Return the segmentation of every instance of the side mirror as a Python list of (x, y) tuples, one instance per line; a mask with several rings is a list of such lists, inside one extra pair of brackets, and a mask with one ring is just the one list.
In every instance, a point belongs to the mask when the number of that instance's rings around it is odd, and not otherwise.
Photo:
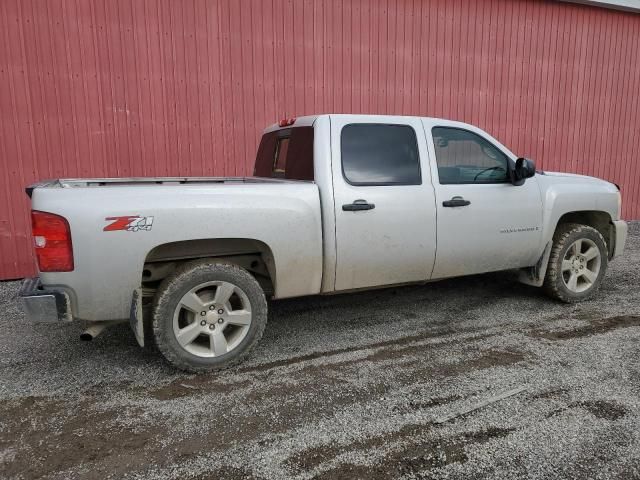
[(514, 169), (513, 169), (511, 177), (512, 184), (518, 186), (524, 184), (526, 179), (534, 176), (536, 171), (534, 161), (526, 158), (521, 157), (516, 160)]

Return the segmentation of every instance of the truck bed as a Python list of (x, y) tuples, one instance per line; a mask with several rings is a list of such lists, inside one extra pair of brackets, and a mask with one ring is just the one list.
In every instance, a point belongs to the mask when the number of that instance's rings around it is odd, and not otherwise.
[(126, 178), (118, 178), (64, 179), (57, 179), (47, 180), (30, 185), (26, 188), (26, 192), (31, 198), (34, 188), (64, 188), (87, 187), (124, 186), (176, 185), (193, 184), (211, 184), (234, 183), (279, 183), (300, 182), (295, 180), (273, 178), (255, 177), (130, 177)]

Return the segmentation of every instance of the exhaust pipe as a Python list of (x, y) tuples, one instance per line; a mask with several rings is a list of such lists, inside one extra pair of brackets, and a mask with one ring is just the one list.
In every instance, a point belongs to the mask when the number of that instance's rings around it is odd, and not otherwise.
[(88, 327), (82, 332), (80, 336), (80, 340), (85, 341), (91, 341), (101, 333), (108, 327), (118, 323), (124, 323), (117, 321), (118, 322), (103, 321), (101, 322), (88, 322)]

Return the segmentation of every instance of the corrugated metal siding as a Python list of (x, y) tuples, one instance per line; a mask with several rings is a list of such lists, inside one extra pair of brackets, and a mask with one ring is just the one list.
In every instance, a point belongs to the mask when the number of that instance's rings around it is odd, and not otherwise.
[(452, 118), (478, 124), (520, 154), (533, 157), (542, 168), (583, 173), (608, 179), (622, 185), (625, 218), (640, 218), (640, 167), (635, 157), (640, 140), (640, 15), (550, 1), (486, 0), (470, 1), (384, 0), (241, 0), (162, 0), (1, 0), (0, 15), (0, 278), (19, 277), (33, 272), (29, 234), (28, 200), (22, 188), (35, 180), (54, 177), (166, 175), (250, 175), (261, 128), (283, 117), (325, 112), (412, 114)]

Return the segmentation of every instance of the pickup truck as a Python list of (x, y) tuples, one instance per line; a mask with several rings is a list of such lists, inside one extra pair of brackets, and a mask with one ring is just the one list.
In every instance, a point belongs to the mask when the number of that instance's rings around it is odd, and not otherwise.
[(338, 114), (328, 114), (284, 120), (265, 129), (258, 149), (253, 177), (86, 179), (62, 179), (42, 182), (26, 188), (32, 202), (33, 239), (40, 277), (24, 280), (20, 295), (26, 315), (35, 321), (85, 321), (88, 327), (80, 338), (91, 339), (114, 321), (129, 321), (140, 345), (153, 344), (177, 368), (198, 372), (223, 368), (242, 361), (262, 336), (267, 320), (267, 299), (340, 293), (391, 285), (423, 283), (445, 278), (514, 269), (522, 282), (543, 288), (552, 297), (564, 302), (577, 302), (592, 297), (603, 280), (609, 261), (623, 252), (628, 225), (620, 219), (621, 197), (617, 185), (588, 176), (536, 171), (533, 161), (518, 157), (489, 134), (469, 124), (435, 118)]

